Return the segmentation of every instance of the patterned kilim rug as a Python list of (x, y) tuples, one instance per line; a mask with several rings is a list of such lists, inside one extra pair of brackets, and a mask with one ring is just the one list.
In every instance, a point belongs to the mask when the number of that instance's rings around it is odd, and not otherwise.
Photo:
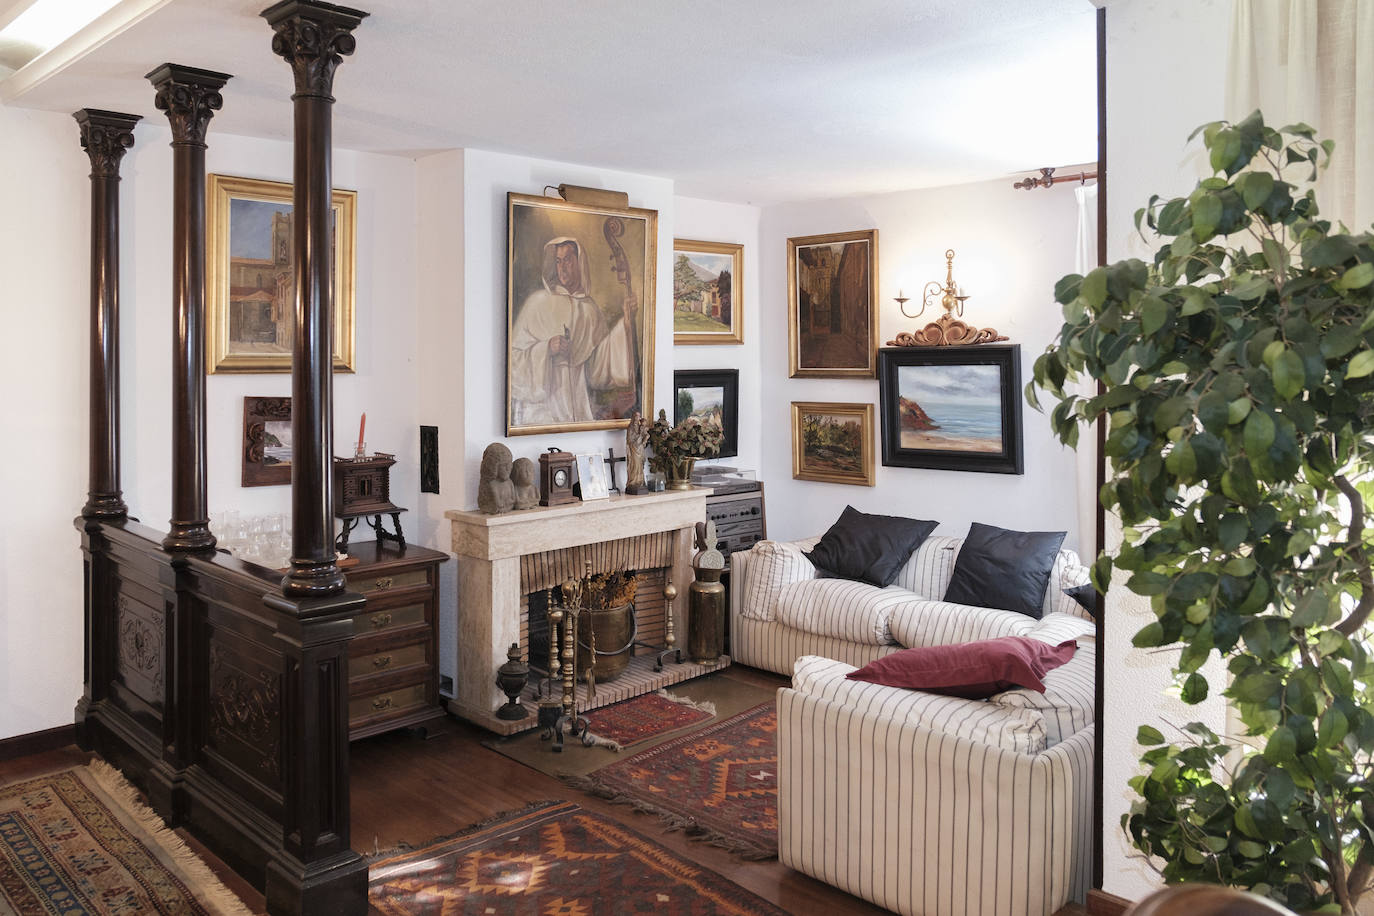
[(751, 859), (775, 858), (777, 854), (777, 784), (776, 717), (774, 704), (770, 702), (698, 731), (671, 740), (587, 775), (568, 779), (569, 784), (614, 802), (658, 815), (670, 826)]
[(438, 841), (423, 848), (373, 860), (369, 871), (371, 911), (382, 916), (413, 916), (417, 914), (476, 916), (590, 916), (644, 913), (679, 916), (785, 916), (785, 912), (716, 873), (681, 858), (634, 831), (570, 802), (547, 802), (522, 812), (503, 815), (453, 838)]
[(672, 695), (664, 690), (589, 712), (586, 717), (594, 734), (620, 745), (632, 744), (711, 719), (715, 714), (715, 706), (709, 703), (695, 703), (685, 698)]
[(0, 787), (0, 913), (118, 916), (122, 914), (220, 914), (224, 916), (252, 916), (250, 912), (156, 814), (138, 801), (137, 791), (109, 765), (97, 762)]

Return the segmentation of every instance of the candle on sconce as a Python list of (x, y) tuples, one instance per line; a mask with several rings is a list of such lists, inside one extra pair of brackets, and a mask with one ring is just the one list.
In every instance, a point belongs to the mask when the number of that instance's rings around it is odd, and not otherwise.
[(365, 457), (365, 436), (366, 414), (364, 411), (361, 415), (359, 433), (355, 453), (355, 458), (361, 458)]

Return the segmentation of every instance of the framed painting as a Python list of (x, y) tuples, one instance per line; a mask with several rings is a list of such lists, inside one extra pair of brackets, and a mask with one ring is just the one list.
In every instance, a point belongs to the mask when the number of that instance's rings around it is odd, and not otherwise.
[(291, 484), (292, 432), (291, 397), (257, 397), (247, 396), (244, 400), (241, 486), (247, 487)]
[(792, 402), (792, 451), (794, 479), (873, 486), (875, 482), (873, 435), (873, 405), (860, 403)]
[(674, 426), (691, 416), (695, 416), (703, 423), (722, 428), (723, 437), (718, 457), (735, 457), (738, 453), (738, 370), (679, 370), (674, 372)]
[(882, 348), (879, 361), (883, 465), (890, 466), (1023, 474), (1019, 345), (982, 345), (973, 347)]
[(577, 454), (576, 459), (578, 474), (579, 497), (584, 501), (609, 498), (609, 487), (604, 460), (599, 454)]
[(652, 414), (657, 211), (635, 208), (621, 209), (570, 203), (558, 198), (508, 193), (506, 435), (539, 434), (626, 427), (633, 413)]
[[(294, 329), (295, 266), (292, 259), (292, 186), (288, 183), (210, 174), (208, 180), (206, 207), (207, 229), (207, 373), (291, 372)], [(335, 189), (331, 198), (334, 318), (332, 327), (334, 371), (354, 371), (356, 192)]]
[(789, 377), (872, 377), (876, 374), (878, 237), (876, 229), (792, 238), (787, 241), (789, 345)]
[(674, 293), (673, 326), (675, 344), (741, 344), (743, 319), (742, 285), (743, 244), (674, 239)]

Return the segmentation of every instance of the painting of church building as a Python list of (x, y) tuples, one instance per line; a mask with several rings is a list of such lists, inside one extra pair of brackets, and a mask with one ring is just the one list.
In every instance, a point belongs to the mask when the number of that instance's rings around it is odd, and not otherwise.
[(262, 200), (236, 199), (231, 201), (230, 224), (230, 244), (229, 333), (234, 351), (279, 354), (291, 353), (293, 319), (293, 274), (290, 253), (292, 218), (291, 205)]
[(875, 376), (876, 296), (872, 281), (876, 273), (876, 230), (788, 239), (789, 283), (789, 328), (791, 340), (791, 376)]

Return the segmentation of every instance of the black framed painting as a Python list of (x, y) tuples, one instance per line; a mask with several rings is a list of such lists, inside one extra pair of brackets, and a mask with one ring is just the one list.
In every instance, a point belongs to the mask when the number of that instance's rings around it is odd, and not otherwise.
[(722, 370), (679, 370), (674, 372), (674, 426), (693, 415), (702, 422), (720, 427), (724, 433), (718, 457), (735, 457), (738, 453), (738, 369)]
[(1020, 345), (983, 345), (966, 347), (881, 348), (878, 355), (881, 410), (882, 464), (888, 466), (1014, 474), (1023, 474), (1020, 367)]

